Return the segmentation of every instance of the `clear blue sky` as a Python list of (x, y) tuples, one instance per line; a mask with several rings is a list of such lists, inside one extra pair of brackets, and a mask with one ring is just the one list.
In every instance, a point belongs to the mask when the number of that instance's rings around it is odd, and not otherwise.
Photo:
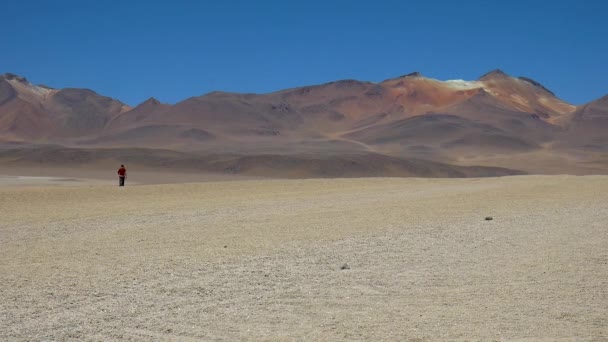
[(164, 102), (172, 103), (215, 90), (264, 93), (294, 86), (317, 84), (340, 79), (379, 81), (414, 71), (439, 79), (474, 79), (489, 70), (499, 68), (515, 76), (528, 76), (542, 83), (563, 99), (578, 105), (608, 94), (608, 1), (550, 1), (392, 1), (321, 0), (199, 1), (87, 1), (5, 0), (0, 4), (1, 18), (0, 72), (11, 72), (25, 76), (33, 82), (56, 87), (76, 87), (89, 88), (134, 106), (152, 96)]

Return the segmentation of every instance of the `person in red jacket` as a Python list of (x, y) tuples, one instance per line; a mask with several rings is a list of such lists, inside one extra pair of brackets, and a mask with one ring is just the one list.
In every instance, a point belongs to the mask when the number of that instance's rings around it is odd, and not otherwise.
[(123, 166), (125, 165), (121, 165), (121, 167), (119, 168), (117, 173), (119, 178), (119, 186), (124, 186), (126, 177), (127, 177), (127, 172), (125, 167)]

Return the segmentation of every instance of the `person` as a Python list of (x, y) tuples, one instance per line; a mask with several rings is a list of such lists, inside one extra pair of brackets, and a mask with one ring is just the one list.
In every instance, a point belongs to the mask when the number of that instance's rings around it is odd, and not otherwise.
[(119, 186), (124, 186), (126, 177), (127, 177), (127, 172), (125, 167), (123, 166), (125, 165), (121, 165), (121, 167), (119, 168), (117, 173), (119, 178)]

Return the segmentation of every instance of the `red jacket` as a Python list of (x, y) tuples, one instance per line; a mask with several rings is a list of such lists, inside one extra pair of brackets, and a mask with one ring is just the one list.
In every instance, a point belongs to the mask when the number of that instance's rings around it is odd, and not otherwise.
[(126, 169), (123, 167), (122, 167), (117, 171), (119, 172), (117, 172), (120, 177), (125, 177), (126, 175)]

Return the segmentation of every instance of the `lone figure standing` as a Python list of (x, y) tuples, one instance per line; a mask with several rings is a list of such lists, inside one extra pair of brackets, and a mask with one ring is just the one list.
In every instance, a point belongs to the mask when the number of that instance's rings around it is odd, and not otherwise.
[(119, 186), (124, 186), (126, 177), (127, 177), (127, 172), (125, 167), (123, 166), (125, 165), (121, 165), (121, 167), (119, 168), (117, 173), (119, 177)]

